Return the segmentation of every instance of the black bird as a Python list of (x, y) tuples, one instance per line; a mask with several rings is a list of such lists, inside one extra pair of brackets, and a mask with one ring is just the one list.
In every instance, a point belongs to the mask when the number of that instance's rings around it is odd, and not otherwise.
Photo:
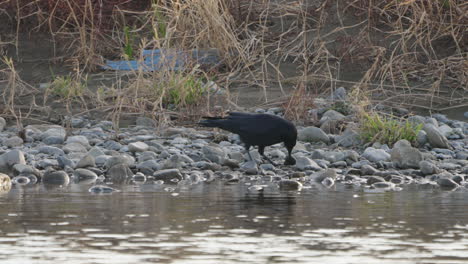
[(293, 165), (297, 162), (291, 155), (292, 150), (296, 144), (297, 136), (297, 131), (295, 127), (291, 122), (280, 117), (268, 114), (255, 114), (235, 112), (230, 112), (228, 117), (207, 117), (198, 124), (207, 127), (216, 127), (239, 135), (241, 140), (244, 144), (250, 159), (253, 160), (249, 151), (251, 146), (258, 146), (259, 153), (271, 163), (275, 165), (264, 153), (264, 147), (283, 142), (288, 151), (288, 156), (285, 161), (284, 165)]

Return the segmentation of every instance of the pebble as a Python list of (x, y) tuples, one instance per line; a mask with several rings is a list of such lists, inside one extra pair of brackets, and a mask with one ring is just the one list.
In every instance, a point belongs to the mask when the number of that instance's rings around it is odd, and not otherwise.
[(42, 182), (45, 184), (62, 185), (68, 185), (70, 181), (70, 179), (68, 175), (65, 171), (49, 171), (45, 173), (42, 178)]

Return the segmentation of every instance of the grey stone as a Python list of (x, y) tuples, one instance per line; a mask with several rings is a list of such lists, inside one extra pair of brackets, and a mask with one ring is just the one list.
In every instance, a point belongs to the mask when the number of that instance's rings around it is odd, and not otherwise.
[(86, 169), (79, 168), (74, 171), (73, 174), (77, 181), (86, 181), (87, 183), (91, 183), (96, 181), (98, 177), (96, 173), (90, 170)]
[(59, 165), (58, 161), (54, 159), (41, 159), (37, 164), (37, 165), (39, 168), (43, 168), (45, 169), (49, 167), (58, 167)]
[(213, 145), (203, 146), (202, 150), (204, 157), (211, 161), (216, 163), (219, 164), (223, 164), (224, 161), (227, 157), (227, 155), (223, 149), (219, 147)]
[(444, 162), (444, 163), (439, 164), (439, 168), (441, 169), (448, 170), (455, 170), (461, 168), (461, 165), (453, 163), (448, 162)]
[(281, 190), (290, 191), (299, 191), (301, 190), (303, 186), (302, 183), (299, 182), (295, 180), (282, 180), (278, 182), (279, 186), (279, 187)]
[(42, 142), (47, 145), (56, 145), (63, 144), (64, 142), (64, 137), (58, 136), (50, 136), (43, 139)]
[(137, 159), (138, 159), (139, 162), (143, 162), (149, 160), (154, 160), (158, 158), (158, 154), (152, 151), (144, 151), (146, 152), (142, 152), (141, 155), (139, 155)]
[(120, 150), (122, 148), (122, 144), (120, 144), (120, 143), (113, 140), (109, 140), (105, 142), (104, 142), (103, 146), (105, 149), (112, 150)]
[(77, 142), (70, 142), (72, 143), (68, 143), (62, 148), (65, 153), (77, 153), (75, 152), (82, 153), (86, 153), (87, 151), (86, 147), (81, 144)]
[(437, 114), (433, 114), (432, 117), (436, 119), (438, 121), (442, 123), (449, 123), (450, 120), (446, 117), (446, 115), (435, 113)]
[(428, 142), (427, 133), (423, 130), (421, 130), (417, 133), (416, 138), (417, 145), (422, 147), (423, 146)]
[(52, 146), (42, 146), (38, 148), (39, 153), (43, 153), (48, 155), (57, 156), (55, 157), (65, 155), (64, 151), (62, 149)]
[(62, 156), (58, 156), (57, 158), (58, 166), (63, 169), (67, 167), (74, 168), (76, 166), (75, 162), (68, 158), (69, 157)]
[(310, 169), (315, 170), (320, 170), (321, 168), (316, 162), (306, 157), (301, 156), (296, 158), (296, 162), (295, 167), (300, 170), (306, 170)]
[(443, 177), (436, 180), (437, 184), (439, 184), (441, 187), (446, 188), (452, 189), (457, 187), (460, 185), (458, 184), (450, 178)]
[(108, 161), (108, 160), (112, 158), (112, 156), (108, 155), (101, 155), (95, 158), (95, 162), (97, 166), (104, 166)]
[(150, 118), (146, 117), (137, 117), (136, 121), (136, 125), (138, 126), (147, 127), (155, 127), (156, 125), (156, 121)]
[(85, 147), (87, 149), (91, 148), (88, 140), (85, 136), (79, 135), (75, 135), (77, 136), (72, 136), (68, 137), (66, 141), (64, 142), (67, 144), (74, 143), (78, 143)]
[(13, 172), (14, 170), (15, 174), (33, 174), (37, 176), (41, 176), (41, 175), (40, 171), (35, 168), (32, 167), (32, 166), (24, 164), (15, 164), (13, 167)]
[(391, 155), (381, 149), (377, 149), (370, 147), (368, 147), (361, 156), (372, 162), (386, 161), (390, 159), (391, 157)]
[(395, 143), (391, 155), (391, 159), (398, 168), (406, 169), (411, 168), (420, 168), (419, 164), (423, 159), (421, 152), (417, 149), (412, 147), (410, 143), (406, 140), (400, 140)]
[(93, 147), (88, 151), (87, 155), (90, 155), (95, 158), (102, 155), (105, 155), (104, 151), (99, 147), (95, 146)]
[(332, 178), (328, 178), (328, 177), (324, 179), (321, 183), (323, 185), (328, 188), (332, 187), (334, 185), (335, 181), (336, 180)]
[(26, 164), (25, 158), (23, 152), (15, 149), (0, 155), (0, 172), (3, 172), (8, 174), (12, 168), (15, 164)]
[(319, 128), (317, 127), (311, 127), (313, 126), (302, 129), (298, 133), (298, 140), (302, 141), (311, 142), (323, 142), (328, 143), (331, 141), (330, 140), (327, 134)]
[(336, 171), (332, 169), (325, 169), (327, 170), (320, 171), (315, 173), (310, 176), (310, 179), (315, 182), (320, 183), (327, 178), (336, 179)]
[(41, 134), (42, 141), (43, 140), (47, 138), (50, 137), (62, 138), (62, 144), (66, 136), (66, 132), (65, 128), (58, 126), (50, 126), (51, 127)]
[(460, 151), (456, 153), (456, 159), (463, 160), (468, 160), (468, 151)]
[(120, 191), (116, 189), (109, 186), (103, 185), (94, 185), (96, 186), (92, 186), (88, 191), (92, 193), (108, 193), (116, 192)]
[(134, 164), (134, 160), (131, 159), (133, 158), (127, 155), (120, 155), (118, 156), (113, 156), (108, 159), (105, 164), (106, 169), (107, 168), (110, 168), (116, 165), (120, 164), (124, 164), (128, 166), (132, 165)]
[(11, 182), (15, 185), (26, 185), (30, 183), (31, 181), (28, 177), (20, 175), (20, 176), (13, 177), (11, 180)]
[(169, 184), (174, 184), (178, 182), (179, 181), (183, 180), (183, 176), (179, 170), (177, 169), (165, 169), (167, 170), (162, 170), (158, 171), (153, 174), (155, 181), (160, 180), (164, 181), (164, 183)]
[(240, 164), (239, 166), (240, 162), (238, 160), (234, 159), (226, 159), (223, 164), (225, 166), (227, 166), (232, 169), (239, 168)]
[(423, 175), (431, 175), (437, 173), (438, 173), (439, 170), (437, 166), (429, 161), (424, 160), (419, 163), (419, 167)]
[(253, 161), (248, 160), (250, 161), (244, 162), (245, 163), (241, 164), (240, 169), (244, 171), (247, 174), (253, 175), (258, 174), (258, 168), (257, 164)]
[(156, 160), (146, 160), (136, 165), (136, 168), (141, 172), (147, 175), (152, 175), (154, 172), (155, 171), (159, 169), (160, 165)]
[(360, 173), (361, 171), (361, 175), (371, 175), (378, 174), (379, 172), (379, 170), (378, 170), (372, 166), (370, 165), (362, 165), (361, 168)]
[[(4, 129), (6, 125), (6, 120), (2, 117), (0, 117), (0, 131), (1, 133)], [(0, 188), (1, 190), (1, 185)]]
[(76, 164), (76, 168), (83, 168), (90, 167), (94, 167), (96, 166), (95, 159), (92, 155), (87, 154)]
[(15, 147), (21, 146), (23, 143), (23, 139), (17, 136), (15, 136), (8, 138), (3, 141), (3, 145), (4, 145), (10, 148)]
[(347, 128), (342, 135), (339, 135), (335, 137), (335, 142), (339, 145), (343, 147), (348, 147), (357, 146), (363, 143), (360, 136), (358, 132), (351, 128)]
[(430, 124), (437, 128), (439, 126), (438, 122), (435, 118), (429, 117), (431, 118), (426, 118), (426, 119), (425, 123), (428, 124)]
[(386, 182), (384, 178), (380, 176), (371, 176), (367, 178), (367, 184), (369, 185), (373, 185), (374, 183), (381, 182)]
[(339, 112), (338, 112), (334, 110), (329, 110), (325, 112), (320, 120), (319, 124), (321, 125), (326, 121), (328, 120), (333, 121), (339, 121), (345, 119), (345, 116)]
[(409, 122), (414, 125), (416, 125), (425, 124), (426, 120), (426, 118), (422, 116), (416, 115), (414, 116), (412, 116), (408, 117), (408, 122)]
[(142, 142), (133, 142), (128, 145), (128, 148), (130, 152), (142, 152), (147, 151), (149, 147), (146, 143)]
[(331, 100), (341, 101), (345, 101), (346, 99), (347, 93), (345, 88), (344, 87), (340, 87), (336, 89), (330, 97)]
[(64, 185), (68, 185), (70, 181), (70, 179), (68, 175), (65, 171), (48, 171), (43, 175), (42, 180), (42, 182), (45, 184)]
[(451, 135), (451, 134), (455, 132), (454, 131), (451, 127), (445, 124), (443, 125), (438, 127), (439, 132), (444, 136), (447, 137)]
[(120, 184), (126, 182), (126, 180), (132, 177), (133, 173), (129, 168), (127, 164), (121, 163), (123, 164), (117, 164), (113, 166), (108, 170), (106, 174), (108, 178), (110, 178), (113, 183)]
[(373, 183), (371, 186), (376, 189), (391, 190), (395, 189), (395, 184), (391, 182), (375, 182), (377, 183)]
[[(8, 192), (11, 188), (12, 184), (10, 177), (8, 175), (1, 173), (0, 174), (0, 193), (4, 192)], [(1, 125), (1, 119), (0, 121), (0, 127)]]
[(447, 139), (434, 125), (430, 124), (425, 124), (423, 128), (423, 130), (427, 133), (427, 137), (429, 142), (432, 147), (441, 148), (450, 148), (450, 146)]

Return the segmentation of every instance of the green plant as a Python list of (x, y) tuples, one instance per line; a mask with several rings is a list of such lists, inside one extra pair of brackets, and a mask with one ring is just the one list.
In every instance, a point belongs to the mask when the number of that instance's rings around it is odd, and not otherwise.
[(192, 75), (183, 76), (182, 74), (176, 74), (169, 80), (167, 88), (168, 95), (165, 99), (166, 102), (171, 104), (180, 105), (194, 104), (201, 98), (206, 89), (202, 80), (196, 76)]
[(133, 34), (128, 26), (125, 26), (124, 29), (124, 39), (125, 43), (124, 48), (124, 55), (126, 60), (128, 60), (133, 59), (134, 53), (133, 45), (135, 36)]
[(422, 128), (422, 124), (418, 125), (415, 125), (407, 121), (402, 121), (398, 120), (391, 116), (389, 117), (382, 116), (376, 113), (369, 114), (365, 113), (362, 117), (361, 124), (361, 137), (367, 142), (379, 142), (385, 144), (392, 145), (399, 140), (405, 139), (411, 142), (414, 142), (418, 133)]
[(64, 99), (67, 99), (77, 97), (82, 97), (86, 89), (86, 84), (83, 84), (80, 80), (76, 80), (70, 76), (56, 76), (51, 83), (49, 87), (51, 94), (58, 96)]
[(334, 110), (343, 114), (344, 115), (349, 115), (351, 112), (351, 108), (348, 103), (341, 101), (340, 101), (333, 103), (333, 105), (328, 109), (333, 110)]
[(161, 9), (157, 4), (153, 4), (152, 6), (153, 12), (153, 17), (152, 15), (153, 21), (153, 30), (154, 38), (156, 39), (160, 39), (165, 37), (167, 32), (167, 24), (165, 16), (162, 13), (160, 9)]

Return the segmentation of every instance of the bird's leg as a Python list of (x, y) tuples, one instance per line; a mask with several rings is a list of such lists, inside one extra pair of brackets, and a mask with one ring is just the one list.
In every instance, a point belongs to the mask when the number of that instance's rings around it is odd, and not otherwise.
[(250, 153), (249, 150), (251, 146), (249, 145), (245, 145), (245, 148), (248, 155), (251, 161), (255, 162)]
[(264, 154), (264, 148), (266, 147), (262, 146), (259, 146), (258, 150), (262, 157), (263, 157), (274, 166), (276, 166), (274, 167), (279, 166), (274, 162), (268, 157)]

